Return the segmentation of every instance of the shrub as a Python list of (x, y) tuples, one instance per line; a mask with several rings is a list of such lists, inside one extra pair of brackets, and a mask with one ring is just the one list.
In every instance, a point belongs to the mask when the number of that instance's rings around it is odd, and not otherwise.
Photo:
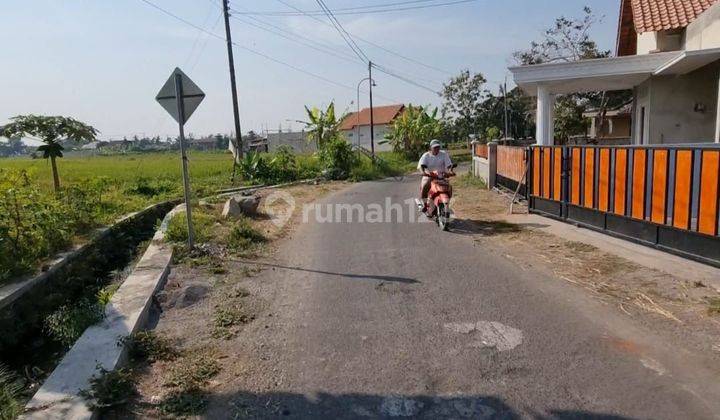
[(124, 338), (121, 343), (127, 345), (130, 358), (136, 361), (144, 360), (151, 363), (160, 360), (166, 361), (175, 359), (178, 354), (177, 350), (173, 347), (167, 339), (159, 336), (152, 331), (139, 331)]
[(186, 391), (198, 389), (204, 385), (220, 371), (220, 365), (208, 355), (195, 355), (190, 357), (181, 359), (179, 362), (170, 368), (169, 375), (164, 384), (166, 386), (179, 389), (181, 391)]
[(22, 384), (15, 374), (8, 369), (4, 365), (0, 364), (0, 420), (13, 419), (19, 416), (23, 412), (23, 407), (19, 400)]
[(104, 318), (104, 306), (98, 302), (87, 299), (84, 299), (71, 306), (69, 305), (64, 305), (48, 316), (45, 321), (45, 327), (48, 334), (55, 340), (69, 347), (77, 340), (88, 327), (100, 321)]
[(181, 417), (190, 416), (196, 416), (203, 413), (208, 403), (207, 393), (196, 389), (185, 391), (176, 391), (169, 394), (158, 406), (159, 411), (164, 414)]
[(108, 371), (98, 364), (97, 368), (100, 374), (93, 376), (90, 380), (90, 388), (80, 392), (80, 395), (87, 400), (88, 407), (101, 410), (122, 405), (128, 402), (132, 396), (136, 395), (136, 383), (134, 375), (130, 370), (122, 368), (112, 371)]
[(236, 250), (244, 250), (257, 243), (261, 243), (266, 241), (266, 237), (253, 228), (247, 218), (243, 217), (237, 220), (230, 231), (227, 242), (229, 247)]
[(164, 195), (176, 192), (176, 184), (171, 181), (162, 179), (150, 179), (146, 177), (139, 177), (134, 182), (134, 183), (125, 189), (125, 193), (139, 195), (147, 197), (154, 197), (160, 195)]
[[(195, 241), (199, 243), (206, 242), (212, 237), (212, 228), (216, 220), (215, 217), (210, 214), (195, 209), (192, 213), (192, 217), (195, 237)], [(165, 239), (171, 242), (184, 242), (188, 240), (187, 223), (187, 217), (185, 212), (179, 212), (173, 216), (168, 225), (165, 235)]]
[(101, 204), (101, 192), (95, 184), (89, 184), (84, 186), (70, 185), (58, 194), (49, 194), (41, 191), (30, 180), (25, 171), (0, 170), (0, 283), (14, 277), (32, 270), (39, 261), (69, 246), (74, 235), (84, 232), (97, 225), (98, 214)]
[(351, 169), (358, 163), (358, 155), (352, 150), (352, 146), (342, 138), (336, 137), (327, 140), (319, 152), (320, 161), (323, 166), (325, 172), (325, 176), (330, 179), (345, 179), (350, 175)]

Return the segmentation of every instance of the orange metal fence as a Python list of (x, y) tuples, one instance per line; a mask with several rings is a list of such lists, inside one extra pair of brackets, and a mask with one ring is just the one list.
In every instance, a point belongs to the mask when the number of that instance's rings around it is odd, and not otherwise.
[(526, 147), (508, 146), (497, 146), (497, 174), (510, 180), (520, 183), (524, 183), (526, 167)]
[(475, 144), (474, 147), (474, 156), (481, 157), (487, 159), (488, 157), (488, 148), (487, 144)]
[(591, 146), (534, 146), (531, 150), (530, 198), (531, 209), (584, 224), (690, 255), (720, 262), (720, 147), (708, 146), (675, 146), (655, 147), (617, 146), (613, 147)]

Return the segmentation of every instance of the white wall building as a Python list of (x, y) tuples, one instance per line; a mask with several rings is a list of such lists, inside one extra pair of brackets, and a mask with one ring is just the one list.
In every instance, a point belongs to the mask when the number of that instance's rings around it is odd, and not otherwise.
[(617, 57), (514, 67), (510, 68), (517, 85), (530, 94), (537, 97), (537, 143), (546, 145), (553, 144), (553, 112), (555, 95), (577, 92), (604, 91), (633, 89), (631, 141), (635, 144), (670, 144), (720, 142), (720, 110), (718, 106), (720, 70), (720, 3), (715, 0), (622, 0), (618, 28)]
[[(362, 147), (367, 150), (371, 150), (370, 123), (370, 112), (369, 108), (363, 108), (360, 113), (354, 112), (347, 115), (340, 126), (340, 130), (346, 140), (351, 144)], [(373, 107), (373, 117), (374, 145), (375, 151), (387, 151), (392, 150), (391, 144), (379, 144), (385, 140), (385, 134), (391, 130), (391, 126), (394, 120), (406, 108), (401, 104)]]

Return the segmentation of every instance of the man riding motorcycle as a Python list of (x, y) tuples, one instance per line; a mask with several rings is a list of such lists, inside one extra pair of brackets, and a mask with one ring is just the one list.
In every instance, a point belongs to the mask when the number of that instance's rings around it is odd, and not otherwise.
[(424, 153), (421, 157), (418, 164), (418, 169), (422, 172), (423, 176), (421, 182), (421, 201), (423, 205), (422, 212), (426, 212), (428, 208), (428, 194), (430, 189), (433, 172), (438, 174), (447, 173), (453, 173), (453, 164), (448, 154), (444, 151), (440, 150), (441, 144), (439, 140), (435, 139), (430, 141), (429, 151)]

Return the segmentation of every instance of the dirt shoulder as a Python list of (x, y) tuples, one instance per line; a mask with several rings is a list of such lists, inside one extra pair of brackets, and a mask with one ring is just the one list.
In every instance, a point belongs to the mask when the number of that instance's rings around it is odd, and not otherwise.
[[(473, 236), (473, 240), (490, 246), (525, 270), (533, 270), (545, 273), (571, 287), (580, 289), (635, 321), (679, 343), (720, 360), (720, 293), (699, 280), (692, 278), (679, 278), (653, 268), (637, 264), (629, 259), (605, 252), (592, 245), (579, 241), (570, 241), (558, 236), (544, 232), (535, 226), (514, 224), (507, 221), (510, 199), (509, 195), (488, 190), (478, 182), (468, 178), (460, 178), (456, 184), (454, 210), (458, 218), (459, 226)], [(514, 213), (528, 212), (526, 206), (515, 204)]]
[[(204, 203), (204, 212), (218, 216), (213, 228), (213, 237), (192, 254), (179, 250), (164, 290), (157, 295), (156, 318), (152, 327), (154, 335), (170, 346), (175, 357), (152, 360), (133, 360), (131, 370), (137, 381), (137, 394), (131, 403), (116, 411), (106, 412), (105, 416), (111, 418), (134, 418), (183, 417), (201, 415), (213, 406), (213, 397), (245, 377), (264, 378), (273, 382), (272, 367), (263, 365), (264, 344), (241, 339), (240, 334), (246, 330), (254, 330), (248, 335), (255, 336), (272, 322), (271, 302), (277, 287), (257, 281), (257, 275), (263, 270), (274, 270), (266, 263), (272, 260), (277, 247), (290, 238), (301, 219), (301, 208), (305, 204), (348, 187), (348, 183), (333, 182), (314, 185), (300, 185), (274, 190), (260, 191), (262, 212), (255, 218), (243, 218), (243, 230), (252, 231), (253, 242), (233, 247), (233, 232), (236, 228), (233, 220), (223, 220), (220, 216), (224, 200), (217, 199)], [(249, 375), (255, 369), (270, 369), (269, 374)], [(252, 389), (262, 389), (271, 386), (267, 384), (252, 383)], [(288, 213), (290, 197), (293, 202), (292, 214)], [(275, 223), (288, 216), (289, 223)]]

